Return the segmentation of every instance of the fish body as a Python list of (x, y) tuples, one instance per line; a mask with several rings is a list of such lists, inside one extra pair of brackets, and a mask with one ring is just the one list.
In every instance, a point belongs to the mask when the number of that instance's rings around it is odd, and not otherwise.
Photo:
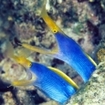
[(45, 66), (41, 64), (37, 63), (32, 63), (30, 69), (37, 77), (34, 83), (32, 84), (35, 85), (37, 87), (48, 96), (52, 99), (60, 103), (61, 104), (65, 103), (65, 101), (66, 103), (68, 99), (75, 93), (75, 89), (66, 81), (60, 76), (54, 72), (50, 70)]
[(59, 47), (59, 52), (53, 56), (55, 56), (55, 57), (64, 61), (70, 65), (73, 69), (77, 71), (79, 75), (83, 78), (84, 82), (87, 82), (96, 68), (95, 64), (91, 61), (83, 51), (81, 47), (71, 38), (62, 34), (63, 33), (58, 32), (54, 34), (56, 35), (55, 36)]
[(24, 57), (21, 56), (21, 57), (13, 55), (12, 58), (20, 64), (27, 68), (28, 69), (29, 69), (32, 74), (30, 79), (28, 80), (23, 79), (21, 80), (16, 80), (11, 82), (11, 85), (16, 87), (30, 85), (30, 84), (35, 86), (39, 89), (46, 95), (50, 98), (54, 100), (63, 105), (63, 104), (67, 102), (68, 98), (69, 100), (70, 98), (76, 91), (77, 88), (78, 90), (78, 87), (75, 82), (71, 79), (65, 74), (62, 71), (55, 68), (49, 67), (47, 67), (39, 63), (29, 61), (29, 60)]

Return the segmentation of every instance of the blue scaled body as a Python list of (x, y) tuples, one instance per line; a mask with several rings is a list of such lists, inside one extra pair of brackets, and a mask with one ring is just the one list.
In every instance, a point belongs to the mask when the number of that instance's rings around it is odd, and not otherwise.
[(83, 51), (79, 45), (71, 38), (59, 32), (55, 33), (56, 40), (57, 40), (59, 52), (56, 54), (55, 53), (55, 57), (57, 57), (57, 58), (62, 60), (69, 64), (73, 69), (77, 71), (79, 75), (83, 78), (84, 82), (87, 82), (91, 76), (93, 72), (96, 68), (96, 66), (94, 64), (87, 56)]
[(50, 69), (43, 65), (38, 63), (32, 63), (31, 67), (30, 68), (30, 69), (37, 77), (34, 83), (33, 84), (41, 90), (50, 98), (60, 103), (61, 104), (65, 103), (75, 92), (75, 89), (66, 81), (60, 76), (54, 72), (50, 70)]

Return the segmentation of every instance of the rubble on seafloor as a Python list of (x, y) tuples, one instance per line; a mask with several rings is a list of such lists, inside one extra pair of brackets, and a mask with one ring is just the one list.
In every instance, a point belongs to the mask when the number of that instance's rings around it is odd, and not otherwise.
[[(6, 50), (6, 41), (8, 38), (13, 45), (15, 51), (20, 52), (24, 50), (28, 56), (30, 55), (29, 59), (33, 61), (39, 62), (48, 66), (51, 66), (59, 68), (72, 78), (76, 83), (80, 85), (82, 84), (82, 80), (78, 74), (69, 66), (63, 62), (55, 58), (41, 54), (33, 52), (28, 51), (16, 45), (16, 41), (18, 41), (14, 39), (18, 39), (22, 42), (26, 42), (34, 46), (35, 45), (47, 49), (51, 49), (55, 48), (57, 44), (55, 39), (53, 35), (40, 17), (40, 13), (43, 5), (44, 0), (1, 0), (0, 3), (0, 105), (57, 105), (57, 103), (51, 100), (39, 91), (36, 87), (32, 86), (18, 87), (12, 87), (8, 81), (12, 81), (26, 77), (27, 77), (27, 73), (25, 72), (25, 68), (18, 64), (10, 58), (6, 56), (5, 52)], [(105, 19), (105, 0), (49, 0), (46, 7), (49, 14), (52, 18), (57, 24), (68, 36), (72, 37), (75, 41), (79, 43), (83, 50), (92, 56), (93, 56), (95, 60), (98, 56), (98, 62), (103, 62), (104, 56), (105, 49), (99, 50), (102, 46), (105, 46)], [(94, 72), (92, 77), (87, 84), (83, 85), (81, 89), (70, 99), (68, 105), (104, 105), (105, 101), (104, 94), (105, 88), (104, 90), (105, 84), (104, 63), (102, 63), (96, 71)], [(94, 56), (95, 50), (99, 51), (97, 56)], [(97, 50), (97, 46), (100, 48)]]
[(98, 69), (94, 72), (91, 78), (88, 83), (83, 86), (76, 94), (72, 97), (67, 105), (105, 105), (105, 99), (104, 94), (105, 90), (104, 86), (105, 88), (105, 62), (101, 62), (99, 65)]

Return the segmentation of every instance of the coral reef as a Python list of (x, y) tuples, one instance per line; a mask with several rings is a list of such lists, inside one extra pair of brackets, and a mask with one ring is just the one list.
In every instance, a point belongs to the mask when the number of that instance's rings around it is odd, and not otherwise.
[(68, 75), (82, 88), (72, 97), (67, 105), (104, 105), (105, 101), (103, 94), (105, 90), (104, 87), (105, 73), (104, 75), (105, 64), (103, 63), (105, 59), (105, 22), (105, 0), (49, 0), (46, 7), (49, 14), (52, 18), (57, 24), (66, 34), (74, 39), (84, 50), (87, 53), (95, 59), (100, 65), (94, 73), (92, 77), (87, 84), (83, 84), (81, 77), (70, 67), (65, 63), (57, 59), (41, 54), (30, 51), (22, 48), (16, 44), (20, 40), (21, 42), (25, 42), (45, 49), (51, 49), (55, 48), (57, 44), (55, 39), (53, 35), (40, 17), (40, 13), (44, 2), (44, 0), (1, 0), (0, 3), (0, 104), (3, 105), (56, 105), (57, 103), (52, 101), (40, 92), (36, 87), (30, 86), (23, 87), (19, 88), (15, 88), (10, 85), (11, 81), (18, 80), (22, 78), (27, 78), (27, 73), (25, 72), (25, 68), (18, 64), (6, 55), (7, 43), (8, 38), (14, 47), (14, 51), (17, 53), (26, 52), (22, 54), (26, 56), (32, 61), (35, 61), (50, 66), (56, 67), (60, 69)]

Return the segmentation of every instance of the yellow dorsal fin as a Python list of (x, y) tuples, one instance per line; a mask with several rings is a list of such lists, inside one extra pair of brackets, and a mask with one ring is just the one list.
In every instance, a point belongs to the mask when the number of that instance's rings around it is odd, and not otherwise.
[(47, 0), (45, 0), (41, 13), (41, 15), (40, 15), (48, 26), (53, 33), (55, 33), (59, 32), (63, 33), (63, 32), (55, 23), (48, 15), (46, 9), (46, 4)]
[(48, 68), (53, 71), (59, 75), (64, 79), (71, 85), (75, 88), (78, 89), (79, 89), (78, 85), (69, 77), (64, 73), (58, 69), (57, 68), (49, 67)]

